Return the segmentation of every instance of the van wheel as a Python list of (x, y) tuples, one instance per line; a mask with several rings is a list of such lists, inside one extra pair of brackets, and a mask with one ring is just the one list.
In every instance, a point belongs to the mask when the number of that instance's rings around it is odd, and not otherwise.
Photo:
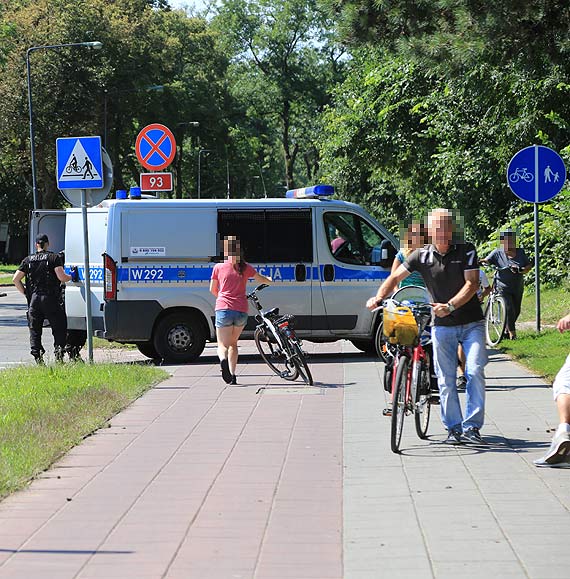
[(166, 316), (158, 323), (154, 333), (154, 338), (153, 343), (157, 353), (160, 358), (169, 363), (183, 363), (190, 362), (198, 358), (204, 349), (206, 340), (205, 332), (200, 322), (197, 317), (187, 313), (173, 313)]
[(147, 342), (136, 343), (136, 346), (140, 353), (147, 357), (151, 359), (156, 359), (160, 358), (160, 357), (153, 343), (149, 341)]

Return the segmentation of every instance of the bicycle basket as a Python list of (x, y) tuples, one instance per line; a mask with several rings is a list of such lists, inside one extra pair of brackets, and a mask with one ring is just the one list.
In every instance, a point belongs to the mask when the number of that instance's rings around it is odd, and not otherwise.
[(390, 343), (410, 346), (415, 344), (418, 338), (419, 330), (416, 320), (410, 308), (405, 306), (396, 306), (394, 302), (390, 301), (384, 309), (383, 318), (383, 327), (384, 335), (389, 339)]

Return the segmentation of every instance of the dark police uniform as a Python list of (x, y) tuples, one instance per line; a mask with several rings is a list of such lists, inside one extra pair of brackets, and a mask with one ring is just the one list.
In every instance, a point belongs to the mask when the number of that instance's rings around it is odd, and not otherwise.
[(26, 295), (29, 303), (28, 318), (30, 333), (31, 355), (40, 361), (45, 351), (41, 342), (43, 323), (47, 317), (52, 329), (56, 359), (62, 360), (66, 340), (67, 322), (65, 312), (62, 307), (60, 299), (61, 291), (61, 284), (54, 270), (58, 267), (63, 267), (62, 258), (57, 254), (44, 250), (31, 255), (24, 259), (18, 269), (26, 275)]

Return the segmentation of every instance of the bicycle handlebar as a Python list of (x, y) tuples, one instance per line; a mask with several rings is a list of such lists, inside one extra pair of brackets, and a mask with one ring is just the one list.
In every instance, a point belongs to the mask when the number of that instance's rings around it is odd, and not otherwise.
[(270, 286), (269, 285), (264, 283), (263, 283), (259, 285), (253, 290), (253, 291), (247, 294), (246, 295), (247, 299), (252, 299), (258, 291), (260, 291)]
[(416, 311), (421, 312), (422, 310), (426, 312), (431, 310), (433, 308), (433, 304), (429, 303), (412, 303), (405, 301), (401, 302), (389, 298), (389, 299), (382, 301), (382, 305), (370, 311), (374, 312), (378, 311), (382, 311), (389, 302), (393, 302), (398, 306), (409, 307), (412, 311)]

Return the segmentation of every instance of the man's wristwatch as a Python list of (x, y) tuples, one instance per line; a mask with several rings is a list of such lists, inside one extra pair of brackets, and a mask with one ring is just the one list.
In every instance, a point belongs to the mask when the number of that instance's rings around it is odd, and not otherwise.
[(449, 303), (448, 301), (447, 306), (449, 313), (455, 312), (456, 308), (450, 301)]

